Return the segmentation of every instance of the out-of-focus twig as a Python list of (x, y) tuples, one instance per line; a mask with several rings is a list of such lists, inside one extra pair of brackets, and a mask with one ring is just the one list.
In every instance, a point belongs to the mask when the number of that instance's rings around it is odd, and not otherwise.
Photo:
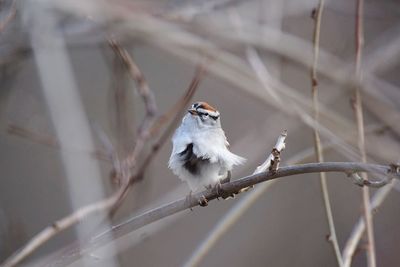
[[(362, 103), (361, 94), (359, 86), (362, 76), (361, 67), (362, 53), (364, 42), (363, 15), (363, 8), (364, 0), (357, 0), (356, 4), (355, 43), (356, 54), (355, 61), (355, 70), (356, 80), (358, 83), (354, 90), (354, 109), (358, 135), (358, 147), (361, 157), (361, 161), (365, 163), (367, 160), (366, 156), (364, 127)], [(368, 187), (363, 187), (362, 192), (364, 217), (366, 222), (367, 236), (367, 249), (368, 267), (375, 267), (376, 265), (375, 245), (374, 238), (373, 224), (370, 206), (370, 193)], [(367, 173), (361, 173), (363, 180), (368, 180)]]
[[(353, 256), (365, 230), (365, 221), (363, 217), (360, 217), (357, 223), (354, 227), (350, 236), (347, 241), (342, 253), (343, 257), (344, 266), (350, 267), (352, 262)], [(370, 208), (371, 208), (370, 212), (372, 213), (373, 211), (378, 209), (385, 199), (389, 194), (393, 188), (397, 181), (393, 181), (393, 182), (382, 188), (376, 192), (371, 201)]]
[[(196, 91), (201, 80), (205, 74), (206, 70), (203, 63), (197, 67), (194, 76), (186, 92), (182, 96), (164, 115), (160, 116), (154, 124), (150, 131), (152, 136), (156, 135), (158, 133), (165, 123), (169, 121), (172, 116), (174, 118), (174, 122), (169, 126), (169, 130), (165, 131), (162, 135), (169, 135), (178, 121), (179, 121), (182, 116), (184, 111), (184, 107), (187, 106)], [(165, 139), (165, 137), (162, 138)]]
[[(313, 111), (313, 116), (316, 123), (319, 123), (319, 115), (318, 92), (318, 83), (317, 70), (319, 51), (320, 41), (321, 25), (322, 15), (324, 7), (324, 0), (320, 0), (317, 8), (313, 10), (312, 16), (315, 22), (313, 37), (314, 50), (313, 59), (313, 64), (311, 68), (312, 99)], [(329, 240), (332, 246), (338, 266), (342, 267), (343, 263), (341, 254), (337, 238), (333, 217), (328, 188), (326, 174), (323, 172), (319, 173), (320, 178), (320, 182), (324, 206), (328, 224), (329, 228)], [(320, 138), (320, 136), (318, 128), (314, 128), (313, 131), (315, 152), (316, 158), (318, 162), (323, 162), (324, 160)]]
[(0, 33), (2, 33), (6, 27), (15, 17), (17, 12), (16, 7), (16, 0), (12, 0), (12, 2), (7, 15), (4, 20), (3, 19), (0, 23)]
[(118, 196), (117, 193), (111, 197), (106, 199), (83, 207), (79, 209), (65, 217), (54, 222), (49, 226), (44, 229), (34, 236), (23, 248), (12, 255), (2, 263), (1, 267), (10, 267), (18, 265), (19, 263), (48, 241), (55, 236), (81, 221), (90, 215), (103, 212), (112, 206), (115, 202)]
[(126, 49), (122, 48), (120, 44), (114, 40), (110, 39), (109, 43), (111, 47), (114, 51), (120, 58), (124, 64), (133, 80), (137, 83), (137, 88), (139, 93), (142, 98), (145, 105), (146, 114), (139, 126), (137, 139), (136, 139), (134, 148), (130, 156), (126, 160), (129, 168), (133, 167), (136, 163), (136, 158), (142, 149), (149, 135), (149, 130), (151, 126), (155, 120), (157, 112), (157, 108), (156, 103), (153, 92), (151, 90), (142, 72)]
[[(35, 143), (47, 146), (58, 149), (60, 149), (59, 143), (55, 137), (50, 135), (45, 134), (36, 132), (14, 124), (9, 123), (7, 127), (7, 133), (23, 138)], [(99, 160), (105, 161), (109, 161), (108, 155), (103, 151), (99, 149), (94, 150), (96, 151), (87, 151), (89, 153), (95, 158)], [(81, 153), (85, 153), (86, 151), (82, 151), (78, 149), (71, 149), (71, 153), (77, 152)]]
[(145, 105), (146, 113), (142, 121), (139, 126), (135, 144), (131, 153), (121, 162), (121, 170), (115, 170), (115, 175), (121, 177), (122, 181), (122, 186), (119, 197), (110, 211), (110, 215), (113, 216), (125, 198), (132, 184), (138, 180), (142, 180), (143, 175), (135, 179), (132, 178), (137, 176), (131, 176), (130, 169), (137, 167), (137, 159), (141, 152), (142, 152), (146, 142), (150, 136), (150, 130), (156, 118), (157, 108), (153, 92), (151, 90), (142, 72), (126, 49), (125, 49), (116, 41), (112, 39), (109, 39), (109, 44), (115, 53), (119, 56), (132, 78), (137, 84), (138, 91)]
[(59, 148), (59, 146), (58, 142), (55, 137), (48, 135), (44, 134), (40, 134), (36, 132), (34, 132), (20, 126), (13, 124), (9, 123), (7, 127), (7, 133), (23, 138), (25, 138), (35, 143), (41, 144), (55, 148)]
[[(175, 114), (173, 120), (163, 132), (157, 141), (152, 146), (152, 151), (145, 159), (139, 171), (138, 172), (139, 176), (143, 175), (144, 170), (147, 168), (152, 159), (166, 141), (171, 134), (182, 117), (185, 111), (185, 107), (187, 107), (198, 87), (200, 82), (203, 77), (205, 73), (205, 69), (203, 65), (200, 65), (196, 70), (193, 78), (189, 86), (187, 91), (185, 93), (177, 102), (171, 109), (169, 112), (167, 112), (164, 118), (168, 119), (172, 115), (170, 114)], [(150, 130), (154, 131), (158, 130), (162, 123), (160, 122), (157, 127)]]

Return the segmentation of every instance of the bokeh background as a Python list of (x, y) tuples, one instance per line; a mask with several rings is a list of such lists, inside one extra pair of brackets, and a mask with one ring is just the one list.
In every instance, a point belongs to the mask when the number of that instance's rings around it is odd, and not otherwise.
[[(282, 130), (288, 129), (287, 145), (282, 155), (282, 165), (315, 161), (312, 127), (310, 67), (313, 59), (312, 40), (315, 22), (310, 16), (319, 3), (311, 0), (293, 1), (268, 0), (146, 1), (123, 0), (105, 1), (80, 0), (46, 1), (1, 1), (0, 48), (1, 80), (0, 103), (0, 263), (20, 248), (42, 229), (78, 208), (111, 195), (118, 187), (110, 178), (112, 164), (95, 156), (92, 151), (107, 151), (99, 135), (106, 135), (121, 159), (129, 155), (138, 137), (138, 128), (145, 113), (143, 101), (137, 91), (138, 87), (108, 44), (109, 37), (118, 40), (138, 65), (155, 97), (159, 116), (165, 115), (186, 91), (199, 65), (203, 64), (207, 70), (191, 101), (205, 101), (218, 108), (232, 151), (248, 159), (246, 163), (234, 170), (233, 177), (238, 178), (249, 174), (264, 161)], [(279, 179), (268, 187), (234, 224), (226, 227), (226, 231), (200, 261), (198, 266), (337, 266), (333, 251), (326, 237), (329, 233), (318, 174), (309, 174)], [(22, 266), (183, 266), (220, 220), (250, 194), (251, 190), (232, 199), (211, 202), (208, 207), (188, 210), (123, 235), (108, 250), (95, 251), (71, 263), (55, 256), (64, 247), (78, 239), (92, 234), (100, 219), (95, 217), (56, 236), (26, 259)], [(400, 163), (400, 64), (400, 4), (396, 1), (365, 1), (364, 7), (364, 26), (365, 44), (362, 57), (362, 91), (368, 162), (381, 164)], [(356, 82), (354, 73), (356, 0), (326, 1), (322, 16), (318, 86), (321, 109), (321, 135), (326, 161), (359, 161), (354, 113), (352, 107), (353, 92)], [(168, 139), (147, 168), (142, 182), (135, 183), (117, 213), (103, 225), (104, 229), (142, 212), (187, 195), (190, 189), (166, 168), (172, 145)], [(400, 226), (400, 186), (393, 184), (380, 207), (373, 212), (378, 266), (399, 266)], [(362, 211), (362, 190), (343, 174), (328, 174), (328, 185), (339, 244), (342, 251)], [(365, 239), (361, 239), (352, 266), (366, 266)], [(147, 143), (136, 161), (141, 162), (170, 120)]]

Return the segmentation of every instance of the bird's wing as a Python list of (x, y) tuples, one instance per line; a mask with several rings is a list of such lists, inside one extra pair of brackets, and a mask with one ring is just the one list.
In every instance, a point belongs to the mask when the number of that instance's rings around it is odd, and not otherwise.
[(186, 146), (186, 149), (179, 153), (179, 155), (182, 159), (184, 163), (183, 165), (185, 169), (193, 175), (198, 174), (202, 166), (203, 165), (209, 163), (210, 159), (205, 156), (198, 156), (194, 151), (194, 145), (195, 144), (191, 143)]

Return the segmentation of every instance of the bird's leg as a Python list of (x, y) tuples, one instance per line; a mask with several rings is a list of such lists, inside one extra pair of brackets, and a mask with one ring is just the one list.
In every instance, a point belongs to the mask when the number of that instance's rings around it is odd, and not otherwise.
[[(208, 190), (212, 191), (215, 187), (214, 185), (214, 187), (211, 185), (207, 185), (206, 184), (205, 189)], [(219, 198), (217, 195), (217, 200), (219, 200)]]
[(223, 198), (224, 199), (231, 198), (229, 197), (233, 198), (235, 197), (234, 193), (229, 193), (225, 191), (222, 187), (221, 182), (218, 182), (214, 187), (215, 190), (217, 195)]
[(214, 187), (216, 192), (218, 196), (220, 196), (224, 199), (226, 199), (230, 197), (234, 198), (234, 193), (228, 193), (222, 189), (222, 184), (229, 183), (231, 180), (231, 171), (227, 171), (227, 173), (226, 177), (220, 180)]
[(227, 183), (231, 181), (231, 171), (227, 171), (227, 173), (226, 177), (220, 180), (221, 185), (222, 184)]

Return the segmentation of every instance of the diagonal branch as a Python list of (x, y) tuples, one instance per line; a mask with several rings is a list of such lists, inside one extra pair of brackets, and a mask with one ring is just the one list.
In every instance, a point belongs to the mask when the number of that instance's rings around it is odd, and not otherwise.
[[(239, 192), (244, 188), (250, 187), (256, 184), (272, 180), (279, 178), (302, 174), (325, 172), (341, 172), (346, 174), (356, 172), (369, 172), (378, 175), (400, 178), (399, 170), (394, 170), (391, 166), (352, 162), (326, 162), (322, 163), (312, 163), (282, 167), (275, 172), (263, 172), (244, 177), (229, 183), (222, 184), (220, 192), (224, 192), (224, 194), (233, 194)], [(89, 243), (87, 247), (82, 249), (82, 253), (88, 253), (107, 244), (110, 238), (114, 240), (126, 234), (151, 223), (185, 210), (190, 209), (199, 205), (199, 199), (204, 197), (209, 201), (221, 197), (215, 189), (208, 190), (183, 198), (177, 200), (159, 207), (145, 212), (137, 216), (133, 217), (122, 223), (114, 227), (110, 230), (92, 239)], [(79, 258), (79, 253), (71, 256), (73, 258)]]

